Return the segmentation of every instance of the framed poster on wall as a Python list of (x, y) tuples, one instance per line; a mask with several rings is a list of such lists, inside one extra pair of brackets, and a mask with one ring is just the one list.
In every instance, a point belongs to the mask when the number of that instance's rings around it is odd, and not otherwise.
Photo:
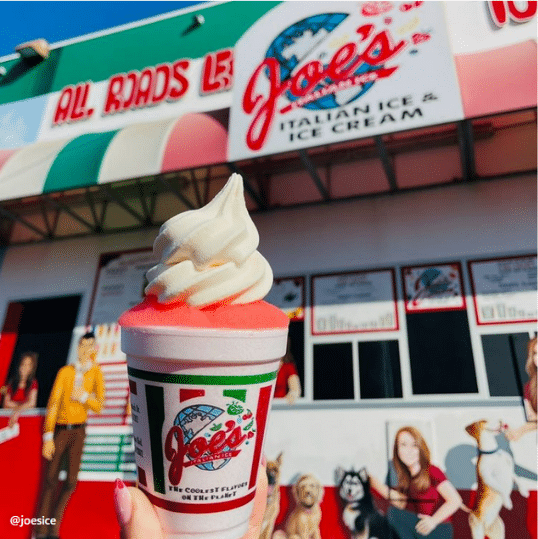
[(453, 263), (437, 264), (402, 267), (402, 279), (404, 291), (406, 313), (460, 310), (464, 310), (466, 305), (462, 279), (462, 268), (459, 262)]
[(108, 253), (102, 254), (99, 262), (89, 314), (88, 324), (94, 327), (98, 346), (98, 359), (100, 363), (120, 361), (126, 361), (120, 349), (120, 331), (117, 322), (122, 313), (141, 302), (144, 296), (144, 289), (147, 283), (145, 275), (147, 270), (159, 261), (154, 257), (151, 248), (141, 249), (140, 250)]
[(383, 331), (395, 331), (399, 329), (396, 299), (395, 276), (394, 269), (386, 269), (343, 273), (312, 276), (312, 335), (321, 335)]
[(469, 266), (477, 324), (482, 325), (532, 322), (537, 322), (537, 304), (536, 300), (537, 286), (537, 256), (533, 255), (469, 261)]
[(90, 310), (89, 323), (93, 325), (104, 323), (115, 322), (123, 312), (137, 304), (142, 300), (146, 283), (145, 272), (159, 261), (154, 257), (151, 248), (127, 251), (102, 254), (99, 261)]
[(276, 306), (286, 313), (291, 320), (300, 321), (304, 320), (305, 306), (305, 278), (301, 276), (299, 277), (291, 277), (275, 278), (273, 286), (264, 300)]

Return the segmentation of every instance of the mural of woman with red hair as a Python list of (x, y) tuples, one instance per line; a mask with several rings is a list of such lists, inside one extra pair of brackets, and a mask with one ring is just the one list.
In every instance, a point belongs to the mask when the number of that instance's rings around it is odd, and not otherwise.
[(20, 357), (18, 365), (15, 371), (7, 383), (6, 393), (4, 401), (4, 407), (13, 410), (9, 422), (9, 427), (12, 427), (17, 422), (21, 412), (27, 409), (35, 408), (37, 400), (38, 385), (35, 376), (38, 355), (34, 352), (25, 352)]
[(392, 489), (371, 476), (372, 487), (392, 504), (387, 514), (390, 522), (398, 533), (401, 539), (418, 539), (425, 536), (435, 539), (453, 539), (453, 530), (450, 518), (458, 509), (462, 502), (460, 495), (441, 470), (430, 463), (430, 451), (420, 431), (412, 426), (406, 426), (399, 429), (395, 437), (393, 452), (393, 463), (399, 483)]

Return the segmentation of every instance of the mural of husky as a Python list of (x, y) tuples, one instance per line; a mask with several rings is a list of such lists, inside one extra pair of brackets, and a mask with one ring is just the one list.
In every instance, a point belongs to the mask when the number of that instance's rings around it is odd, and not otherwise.
[(351, 533), (352, 539), (399, 539), (398, 535), (391, 527), (386, 517), (381, 514), (375, 507), (370, 489), (370, 480), (366, 468), (362, 468), (357, 472), (353, 470), (345, 470), (339, 467), (335, 473), (335, 481), (338, 486), (338, 493), (344, 505), (342, 519)]

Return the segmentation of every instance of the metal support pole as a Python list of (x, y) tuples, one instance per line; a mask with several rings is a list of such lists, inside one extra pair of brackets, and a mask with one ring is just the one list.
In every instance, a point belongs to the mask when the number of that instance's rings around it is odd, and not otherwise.
[(299, 155), (304, 167), (309, 173), (324, 201), (330, 200), (330, 196), (327, 189), (321, 180), (318, 174), (315, 166), (308, 155), (305, 149), (299, 151)]

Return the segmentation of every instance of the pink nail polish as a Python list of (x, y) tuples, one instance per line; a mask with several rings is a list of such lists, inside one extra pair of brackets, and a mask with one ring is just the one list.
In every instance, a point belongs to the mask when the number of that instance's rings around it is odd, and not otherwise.
[(262, 454), (261, 465), (265, 467), (267, 463), (267, 460), (265, 454), (263, 456)]
[(118, 521), (121, 527), (123, 527), (130, 521), (132, 513), (132, 502), (131, 497), (124, 483), (120, 479), (116, 479), (114, 491), (114, 505)]

